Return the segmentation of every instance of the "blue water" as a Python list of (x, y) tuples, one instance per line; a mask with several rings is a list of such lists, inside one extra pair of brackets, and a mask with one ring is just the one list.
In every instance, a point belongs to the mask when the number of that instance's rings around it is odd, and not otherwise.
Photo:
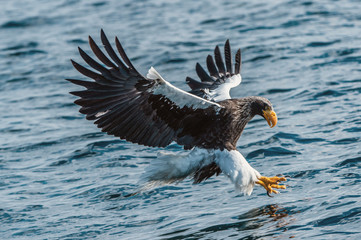
[[(2, 239), (271, 239), (361, 239), (361, 138), (361, 6), (359, 1), (278, 0), (274, 1), (196, 1), (70, 0), (48, 1), (17, 0), (1, 2), (0, 17), (0, 231)], [(63, 79), (81, 77), (70, 64), (70, 58), (80, 62), (77, 45), (88, 51), (87, 36), (92, 35), (98, 42), (100, 28), (104, 28), (110, 39), (117, 35), (140, 72), (144, 74), (152, 65), (167, 79), (186, 91), (185, 76), (196, 77), (194, 69), (197, 60), (205, 67), (205, 57), (212, 52), (216, 44), (222, 45), (228, 37), (234, 52), (239, 47), (243, 49), (242, 86), (231, 91), (234, 97), (261, 95), (271, 100), (279, 117), (278, 127), (270, 129), (264, 120), (256, 118), (247, 126), (237, 147), (253, 166), (264, 175), (269, 176), (281, 173), (289, 177), (288, 188), (273, 198), (266, 197), (264, 189), (257, 187), (250, 197), (240, 196), (224, 175), (213, 177), (204, 183), (194, 186), (189, 178), (176, 185), (165, 186), (134, 196), (130, 195), (137, 190), (137, 183), (145, 168), (156, 156), (158, 149), (135, 145), (103, 134), (80, 114), (72, 96), (67, 92), (81, 89)], [(173, 144), (166, 149), (175, 152), (183, 152), (180, 146)]]

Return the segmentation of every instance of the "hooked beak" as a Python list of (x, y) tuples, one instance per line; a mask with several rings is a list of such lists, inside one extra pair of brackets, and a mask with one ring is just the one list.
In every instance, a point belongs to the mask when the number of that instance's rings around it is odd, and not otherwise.
[(263, 116), (266, 120), (269, 126), (272, 128), (275, 126), (276, 126), (277, 122), (277, 117), (276, 113), (272, 110), (263, 110)]

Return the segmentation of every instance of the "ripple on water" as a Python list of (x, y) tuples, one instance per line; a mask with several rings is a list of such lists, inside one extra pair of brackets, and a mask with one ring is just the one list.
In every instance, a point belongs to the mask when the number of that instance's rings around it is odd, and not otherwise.
[(353, 208), (340, 214), (325, 218), (318, 221), (313, 222), (314, 227), (333, 226), (341, 224), (345, 224), (359, 220), (361, 215), (361, 208), (359, 207), (355, 208)]
[(283, 93), (290, 92), (296, 89), (292, 88), (276, 88), (275, 89), (271, 89), (267, 90), (264, 94), (263, 92), (264, 95), (274, 94)]
[(333, 45), (333, 44), (338, 43), (341, 41), (339, 40), (333, 40), (335, 41), (319, 42), (311, 42), (307, 44), (307, 47), (321, 47)]
[(251, 152), (247, 155), (246, 159), (251, 159), (259, 157), (265, 157), (276, 156), (293, 155), (297, 155), (302, 153), (296, 151), (292, 151), (282, 147), (270, 147), (272, 148), (262, 149), (256, 150)]
[(23, 51), (19, 51), (8, 54), (8, 56), (13, 56), (20, 57), (20, 56), (22, 57), (28, 55), (46, 54), (47, 54), (47, 52), (42, 50), (39, 50), (33, 49), (31, 50)]
[(336, 167), (345, 167), (347, 168), (352, 167), (356, 167), (361, 168), (361, 157), (356, 157), (354, 158), (350, 158), (342, 161), (334, 165)]
[(45, 17), (43, 16), (36, 16), (34, 17), (29, 17), (19, 20), (13, 20), (6, 22), (0, 26), (0, 28), (5, 28), (3, 29), (12, 28), (25, 28), (33, 26), (40, 26), (45, 24), (50, 25), (54, 24), (54, 19)]
[(17, 50), (29, 48), (36, 48), (39, 44), (40, 43), (33, 41), (29, 41), (31, 42), (27, 42), (8, 47), (1, 50), (4, 51)]
[(307, 144), (309, 144), (317, 142), (321, 142), (326, 141), (325, 139), (321, 138), (305, 138), (298, 134), (282, 132), (278, 132), (280, 133), (277, 133), (273, 136), (279, 139), (288, 139), (293, 140), (298, 143)]
[(328, 169), (312, 169), (310, 170), (304, 170), (300, 171), (290, 172), (288, 174), (291, 178), (295, 178), (310, 179), (317, 177), (315, 176), (326, 170)]

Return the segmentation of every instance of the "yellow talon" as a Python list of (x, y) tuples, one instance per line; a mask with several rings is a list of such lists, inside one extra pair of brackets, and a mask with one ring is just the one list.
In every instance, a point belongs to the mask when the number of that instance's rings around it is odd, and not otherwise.
[(262, 176), (260, 177), (259, 177), (257, 182), (256, 183), (262, 186), (266, 189), (267, 193), (267, 195), (271, 197), (270, 193), (271, 194), (272, 193), (278, 194), (279, 192), (271, 188), (282, 189), (286, 189), (286, 186), (284, 185), (280, 185), (278, 184), (282, 181), (287, 181), (285, 177), (276, 177), (278, 176), (272, 177), (266, 177)]
[(281, 189), (286, 189), (286, 186), (282, 185), (276, 185), (275, 184), (271, 185), (272, 188)]

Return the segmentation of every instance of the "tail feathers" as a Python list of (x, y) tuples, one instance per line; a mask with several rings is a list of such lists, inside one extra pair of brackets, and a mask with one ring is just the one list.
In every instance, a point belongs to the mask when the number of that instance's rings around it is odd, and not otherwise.
[(190, 162), (183, 160), (186, 158), (186, 154), (178, 154), (163, 152), (159, 152), (158, 157), (152, 161), (146, 170), (141, 179), (145, 182), (152, 182), (155, 184), (156, 182), (171, 183), (182, 180), (187, 177), (190, 173), (191, 169)]
[(153, 185), (160, 185), (167, 184), (180, 181), (184, 179), (189, 176), (191, 176), (200, 168), (207, 165), (211, 164), (213, 162), (213, 158), (209, 154), (208, 150), (195, 148), (197, 149), (182, 154), (171, 152), (159, 152), (157, 158), (151, 161), (150, 165), (146, 168), (144, 173), (141, 178), (141, 182), (145, 183), (150, 186)]

